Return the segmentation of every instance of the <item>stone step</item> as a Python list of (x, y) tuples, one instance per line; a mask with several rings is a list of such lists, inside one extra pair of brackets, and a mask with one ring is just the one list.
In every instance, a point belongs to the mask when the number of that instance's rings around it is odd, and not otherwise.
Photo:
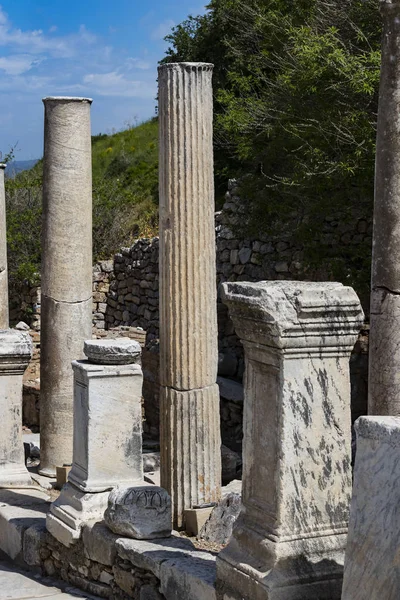
[(18, 563), (23, 564), (22, 548), (23, 542), (23, 537), (25, 530), (32, 526), (41, 523), (45, 524), (45, 516), (48, 511), (50, 499), (45, 493), (33, 487), (25, 489), (4, 489), (0, 490), (0, 550), (6, 555)]

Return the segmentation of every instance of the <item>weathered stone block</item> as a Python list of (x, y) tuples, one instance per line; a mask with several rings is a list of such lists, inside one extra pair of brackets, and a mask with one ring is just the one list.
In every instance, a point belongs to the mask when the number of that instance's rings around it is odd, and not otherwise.
[(400, 518), (399, 508), (400, 486), (400, 418), (392, 417), (360, 417), (356, 423), (357, 445), (348, 539), (347, 543), (342, 600), (370, 600), (374, 599), (397, 600), (400, 596), (400, 580), (398, 567)]
[(221, 599), (283, 600), (340, 599), (340, 594), (351, 485), (351, 433), (349, 359), (364, 317), (358, 298), (352, 289), (335, 283), (279, 282), (229, 283), (222, 285), (222, 298), (229, 308), (237, 332), (245, 347), (246, 369), (244, 412), (243, 509), (234, 527), (231, 542), (217, 557), (218, 578), (217, 587)]
[(85, 555), (91, 560), (107, 566), (111, 566), (114, 564), (116, 555), (117, 554), (116, 543), (118, 536), (111, 532), (102, 522), (93, 521), (85, 524), (82, 533), (82, 537)]
[(163, 538), (171, 536), (172, 522), (171, 499), (165, 489), (155, 486), (138, 486), (129, 488), (116, 488), (109, 494), (108, 506), (104, 516), (106, 525), (116, 534), (137, 539), (148, 539)]

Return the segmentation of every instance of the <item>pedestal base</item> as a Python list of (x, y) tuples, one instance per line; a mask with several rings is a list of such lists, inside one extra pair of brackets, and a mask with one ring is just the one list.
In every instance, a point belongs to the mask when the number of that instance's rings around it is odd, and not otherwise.
[(56, 472), (56, 467), (51, 467), (45, 468), (47, 467), (41, 468), (39, 464), (39, 466), (38, 473), (43, 476), (45, 477), (52, 478), (56, 478), (57, 470)]
[[(263, 547), (258, 547), (256, 556), (247, 554), (235, 539), (217, 556), (217, 600), (243, 600), (243, 598), (254, 600), (340, 600), (342, 587), (344, 556), (346, 534), (334, 534), (320, 537), (276, 543), (264, 539)], [(269, 562), (264, 560), (269, 554)], [(303, 554), (298, 551), (304, 549)]]
[(46, 528), (55, 538), (67, 547), (74, 543), (80, 538), (82, 526), (87, 522), (91, 520), (102, 520), (108, 503), (109, 491), (91, 494), (82, 492), (69, 483), (64, 486), (59, 497), (52, 505), (46, 519)]
[(32, 480), (30, 475), (27, 469), (23, 464), (19, 465), (15, 464), (7, 464), (0, 467), (0, 489), (9, 488), (16, 488), (21, 487), (32, 486)]

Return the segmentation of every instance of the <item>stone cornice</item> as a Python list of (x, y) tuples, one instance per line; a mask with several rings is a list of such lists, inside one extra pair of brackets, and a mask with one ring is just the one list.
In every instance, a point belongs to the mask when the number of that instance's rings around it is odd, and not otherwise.
[(353, 289), (338, 283), (284, 282), (234, 283), (223, 283), (222, 288), (222, 300), (228, 307), (237, 332), (241, 339), (281, 349), (296, 349), (307, 352), (317, 352), (320, 347), (326, 352), (341, 350), (349, 351), (354, 344), (364, 317), (358, 298)]
[(10, 329), (5, 330), (0, 330), (0, 373), (5, 375), (10, 374), (20, 374), (24, 372), (32, 356), (32, 342), (28, 333)]

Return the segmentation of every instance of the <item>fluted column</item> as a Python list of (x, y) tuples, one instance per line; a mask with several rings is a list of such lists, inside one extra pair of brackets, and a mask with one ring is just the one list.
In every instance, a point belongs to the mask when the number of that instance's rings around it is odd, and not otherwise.
[(43, 217), (41, 299), (41, 456), (40, 473), (51, 476), (55, 474), (56, 466), (72, 463), (73, 426), (73, 374), (71, 366), (72, 361), (83, 356), (83, 341), (92, 337), (92, 188), (90, 110), (91, 100), (82, 98), (45, 98), (44, 172), (43, 187)]
[(161, 483), (172, 496), (175, 527), (183, 526), (183, 510), (219, 500), (221, 483), (219, 405), (219, 390), (216, 383), (218, 350), (217, 344), (216, 284), (212, 126), (213, 114), (212, 83), (212, 65), (199, 63), (165, 64), (159, 68), (160, 167), (160, 311), (161, 453)]
[(400, 416), (400, 215), (400, 121), (399, 117), (400, 105), (400, 0), (380, 0), (383, 19), (382, 63), (379, 101), (376, 164), (374, 222), (372, 268), (370, 352), (369, 383), (369, 414)]
[(0, 329), (7, 329), (9, 326), (9, 309), (8, 286), (7, 248), (6, 231), (6, 216), (5, 195), (4, 174), (6, 165), (0, 163)]

